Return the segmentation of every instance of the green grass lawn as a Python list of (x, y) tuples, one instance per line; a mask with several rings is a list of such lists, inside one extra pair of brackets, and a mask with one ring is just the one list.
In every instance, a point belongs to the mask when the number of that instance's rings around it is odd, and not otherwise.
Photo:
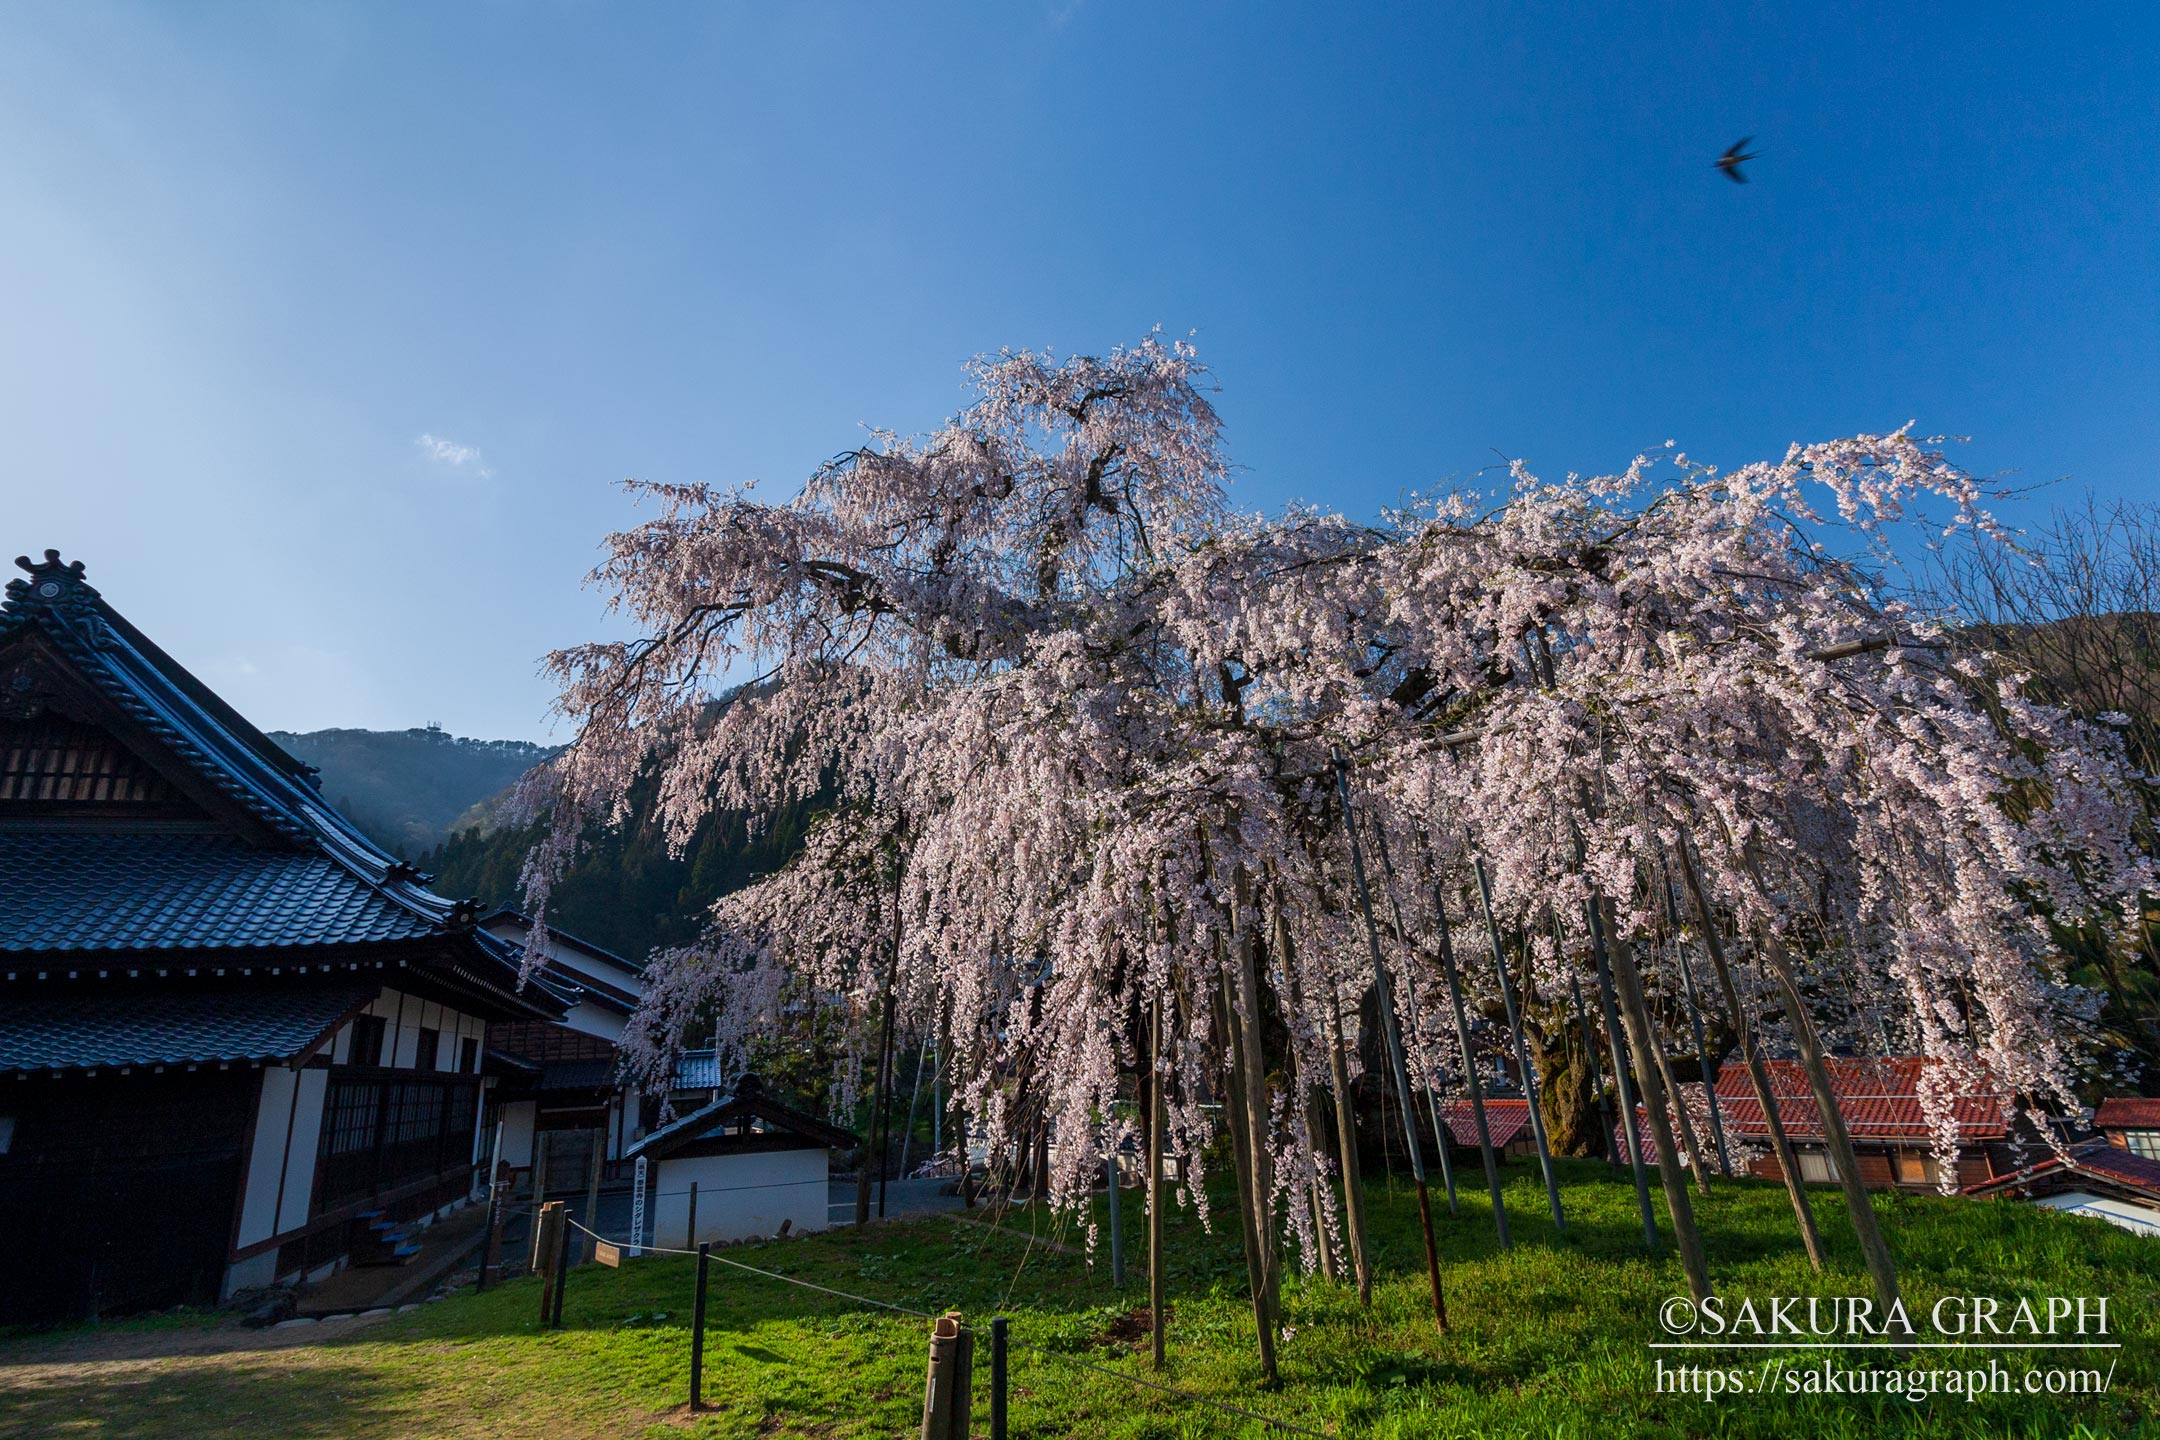
[[(2009, 1435), (2085, 1436), (2138, 1434), (2160, 1402), (2153, 1307), (2160, 1296), (2160, 1243), (2028, 1206), (1888, 1195), (1877, 1199), (1915, 1314), (1943, 1295), (2107, 1295), (2120, 1351), (1994, 1353), (2015, 1374), (2032, 1364), (2113, 1369), (2111, 1393), (2092, 1399), (1748, 1395), (1715, 1400), (1657, 1393), (1658, 1306), (1685, 1289), (1676, 1261), (1643, 1257), (1630, 1184), (1591, 1162), (1568, 1167), (1569, 1236), (1554, 1236), (1533, 1166), (1510, 1166), (1514, 1250), (1498, 1252), (1483, 1197), (1464, 1191), (1461, 1218), (1442, 1221), (1452, 1334), (1432, 1331), (1413, 1192), (1380, 1179), (1370, 1190), (1380, 1284), (1367, 1311), (1347, 1286), (1295, 1279), (1286, 1286), (1281, 1388), (1261, 1389), (1234, 1221), (1223, 1205), (1214, 1236), (1180, 1215), (1169, 1239), (1169, 1383), (1330, 1434), (1418, 1437)], [(527, 1279), (375, 1324), (345, 1340), (289, 1349), (0, 1373), (0, 1434), (180, 1437), (901, 1435), (920, 1424), (926, 1325), (715, 1265), (707, 1357), (708, 1415), (685, 1417), (692, 1261), (650, 1257), (616, 1270), (586, 1265), (573, 1273), (561, 1332), (537, 1326), (537, 1283)], [(1109, 1284), (1106, 1237), (1096, 1266), (1029, 1242), (1030, 1211), (1008, 1215), (1004, 1234), (933, 1217), (725, 1253), (729, 1258), (921, 1310), (959, 1309), (974, 1323), (1009, 1314), (1016, 1350), (1010, 1416), (1015, 1437), (1261, 1436), (1262, 1427), (1077, 1366), (1075, 1360), (1149, 1376), (1146, 1332), (1129, 1314), (1145, 1302), (1142, 1216), (1126, 1206), (1128, 1286)], [(1867, 1293), (1865, 1278), (1836, 1194), (1815, 1193), (1835, 1264), (1822, 1278), (1809, 1273), (1780, 1187), (1724, 1181), (1700, 1210), (1718, 1290), (1729, 1298)], [(977, 1358), (977, 1433), (987, 1433), (987, 1352)], [(1926, 1351), (1915, 1364), (1971, 1366), (1972, 1356)], [(1715, 1361), (1759, 1367), (1762, 1351)]]

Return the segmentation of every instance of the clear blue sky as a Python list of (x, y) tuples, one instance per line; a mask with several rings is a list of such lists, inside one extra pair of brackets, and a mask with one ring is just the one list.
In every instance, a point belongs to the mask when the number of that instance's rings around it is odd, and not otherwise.
[[(1161, 326), (1192, 331), (1217, 374), (1243, 505), (1307, 499), (1359, 514), (1510, 452), (1545, 470), (1608, 469), (1669, 438), (1720, 464), (1778, 454), (1789, 441), (1899, 425), (1974, 436), (1967, 465), (2116, 494), (2160, 494), (2160, 11), (2152, 7), (1506, 7), (1019, 4), (975, 7), (352, 3), (10, 6), (0, 17), (0, 556), (60, 546), (139, 624), (267, 727), (443, 725), (481, 737), (540, 736), (547, 695), (535, 658), (600, 630), (596, 598), (578, 588), (601, 534), (631, 519), (617, 479), (762, 479), (779, 495), (871, 423), (926, 429), (958, 406), (962, 360), (1004, 344), (1095, 350)], [(1762, 154), (1745, 189), (1718, 176), (1713, 157), (1749, 132)]]

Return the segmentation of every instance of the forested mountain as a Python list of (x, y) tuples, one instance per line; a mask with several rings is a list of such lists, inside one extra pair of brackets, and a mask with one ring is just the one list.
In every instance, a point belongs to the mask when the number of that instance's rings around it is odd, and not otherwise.
[(553, 753), (552, 748), (524, 741), (488, 741), (453, 736), (435, 726), (398, 731), (330, 729), (304, 733), (272, 732), (271, 738), (291, 754), (321, 771), (323, 796), (378, 843), (409, 859), (441, 844), (463, 818)]
[[(652, 786), (650, 781), (633, 794), (634, 821), (620, 831), (595, 833), (579, 862), (553, 891), (548, 918), (552, 925), (640, 962), (655, 947), (685, 943), (700, 933), (709, 905), (722, 895), (782, 866), (795, 852), (814, 812), (802, 807), (783, 812), (753, 840), (741, 815), (709, 816), (680, 860), (670, 856), (652, 815)], [(518, 904), (518, 874), (539, 827), (489, 828), (477, 825), (460, 830), (417, 863), (436, 877), (431, 888), (444, 895), (479, 897), (492, 904)]]

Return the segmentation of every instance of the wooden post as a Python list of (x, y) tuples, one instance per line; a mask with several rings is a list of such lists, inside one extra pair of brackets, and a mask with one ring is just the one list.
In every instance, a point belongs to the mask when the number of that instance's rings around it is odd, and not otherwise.
[(571, 1236), (567, 1206), (558, 1202), (557, 1228), (558, 1238), (555, 1276), (550, 1320), (553, 1328), (561, 1329), (566, 1290), (567, 1274), (570, 1268)]
[[(1282, 968), (1286, 997), (1293, 1015), (1308, 1015), (1295, 954), (1282, 904), (1280, 887), (1270, 880), (1270, 947)], [(1295, 1099), (1316, 1154), (1325, 1132), (1314, 1078), (1306, 1073), (1306, 1058), (1299, 1055), (1293, 1040), (1290, 1056)], [(1315, 1172), (1306, 1194), (1313, 1233), (1319, 1245), (1318, 1259), (1322, 1275), (1331, 1282), (1339, 1279), (1332, 1232), (1324, 1202), (1324, 1179)]]
[[(1589, 929), (1603, 1019), (1611, 1051), (1618, 1105), (1622, 1118), (1619, 1127), (1632, 1174), (1646, 1249), (1656, 1255), (1659, 1245), (1635, 1115), (1635, 1099), (1630, 1087), (1628, 1059), (1623, 1047), (1622, 1029), (1616, 1010), (1615, 994), (1601, 902), (1594, 894), (1587, 908)], [(1579, 835), (1576, 840), (1577, 862), (1581, 865), (1582, 851)]]
[(595, 1133), (587, 1192), (585, 1226), (594, 1234), (585, 1237), (583, 1249), (588, 1261), (595, 1252), (593, 1248), (598, 1242), (596, 1237), (599, 1230), (598, 1205), (602, 1173), (605, 1163), (606, 1129), (604, 1120), (602, 1127)]
[(1667, 1049), (1653, 1024), (1651, 1031), (1651, 1042), (1656, 1052), (1657, 1065), (1665, 1091), (1670, 1099), (1670, 1111), (1677, 1121), (1681, 1139), (1688, 1153), (1689, 1167), (1693, 1172), (1698, 1188), (1706, 1199), (1710, 1193), (1706, 1156), (1686, 1105), (1683, 1101)]
[(697, 1253), (691, 1345), (689, 1410), (694, 1413), (702, 1408), (702, 1378), (710, 1255), (710, 1243), (701, 1243), (696, 1246)]
[(1106, 1158), (1106, 1172), (1108, 1196), (1108, 1217), (1111, 1234), (1111, 1261), (1113, 1285), (1121, 1290), (1124, 1285), (1124, 1246), (1121, 1222), (1119, 1188), (1120, 1182), (1116, 1134), (1113, 1128)]
[(1501, 936), (1492, 910), (1489, 880), (1481, 858), (1473, 856), (1472, 868), (1516, 1056), (1520, 1078), (1527, 1099), (1528, 1117), (1556, 1230), (1564, 1236), (1566, 1232), (1564, 1212), (1540, 1106), (1538, 1079), (1529, 1057), (1522, 1024), (1512, 990)]
[(972, 1333), (962, 1324), (959, 1312), (949, 1312), (932, 1322), (921, 1433), (922, 1440), (969, 1440), (972, 1420), (971, 1381)]
[(1252, 1140), (1243, 1051), (1237, 1015), (1227, 992), (1232, 978), (1226, 973), (1216, 995), (1216, 1017), (1228, 1054), (1225, 1109), (1230, 1123), (1232, 1157), (1237, 1186), (1242, 1238), (1262, 1372), (1268, 1384), (1276, 1380), (1275, 1332), (1263, 1250), (1267, 1238), (1261, 1233), (1261, 1193), (1254, 1173)]
[(536, 1134), (533, 1144), (533, 1198), (536, 1206), (546, 1202), (547, 1169), (553, 1132), (540, 1131)]
[(1708, 1107), (1711, 1131), (1722, 1174), (1730, 1179), (1733, 1174), (1730, 1153), (1725, 1135), (1702, 1015), (1686, 944), (1680, 933), (1681, 922), (1668, 868), (1661, 867), (1660, 881), (1665, 899), (1668, 924), (1673, 936), (1675, 958), (1682, 982), (1682, 989), (1689, 1016)]
[(1899, 1303), (1899, 1286), (1895, 1266), (1858, 1170), (1856, 1158), (1839, 1103), (1825, 1065), (1822, 1047), (1785, 947), (1774, 933), (1764, 930), (1760, 950), (1784, 998), (1802, 1063), (1821, 1114), (1826, 1146), (1833, 1160), (1852, 1222), (1877, 1293), (1877, 1302), (1886, 1315)]
[[(1436, 936), (1452, 1008), (1455, 1029), (1464, 1064), (1466, 1087), (1470, 1100), (1499, 1243), (1503, 1251), (1512, 1247), (1497, 1160), (1491, 1140), (1482, 1089), (1474, 1056), (1443, 897), (1437, 885), (1433, 897), (1437, 929)], [(1436, 1143), (1447, 1145), (1447, 1136), (1436, 1136)]]
[(488, 1233), (480, 1276), (483, 1290), (491, 1280), (500, 1278), (503, 1233), (510, 1201), (508, 1166), (498, 1159), (490, 1191), (490, 1211), (488, 1221)]
[(540, 1301), (540, 1321), (543, 1328), (549, 1324), (555, 1312), (554, 1298), (560, 1285), (562, 1222), (562, 1206), (560, 1202), (548, 1202), (541, 1205), (534, 1225), (531, 1268), (543, 1277)]
[(1370, 954), (1376, 977), (1383, 1032), (1405, 1128), (1406, 1148), (1417, 1190), (1436, 1325), (1443, 1335), (1449, 1328), (1431, 1215), (1429, 1194), (1401, 1040), (1387, 968), (1379, 946), (1365, 871), (1347, 784), (1347, 765), (1338, 749), (1333, 757), (1338, 789)]
[(991, 1389), (991, 1440), (1008, 1440), (1007, 1427), (1009, 1322), (1005, 1316), (994, 1317), (991, 1323), (992, 1384)]
[(1709, 903), (1683, 836), (1674, 852), (1703, 934), (1704, 944), (1728, 1008), (1730, 1021), (1739, 1036), (1743, 1060), (1753, 1087), (1812, 1268), (1820, 1274), (1825, 1263), (1822, 1241), (1783, 1122), (1778, 1100), (1761, 1056), (1751, 1021), (1739, 997)]
[(1370, 1307), (1372, 1296), (1372, 1278), (1362, 1191), (1362, 1175), (1357, 1148), (1354, 1110), (1348, 1074), (1338, 986), (1329, 975), (1322, 1013), (1326, 1023), (1329, 1045), (1330, 1077), (1347, 1233), (1360, 1305)]
[(696, 1231), (696, 1216), (698, 1187), (697, 1182), (692, 1181), (688, 1192), (685, 1249), (695, 1247), (698, 1243)]
[[(1151, 1006), (1149, 1056), (1150, 1070), (1147, 1097), (1149, 1107), (1147, 1200), (1149, 1232), (1149, 1296), (1154, 1368), (1163, 1368), (1165, 1348), (1165, 1287), (1164, 1264), (1165, 1219), (1163, 1209), (1164, 1128), (1166, 1123), (1161, 1055), (1162, 1035), (1162, 1001), (1158, 995)], [(1003, 1359), (1002, 1319), (994, 1321), (996, 1375), (1002, 1385)], [(994, 1412), (1002, 1435), (1003, 1400), (1000, 1389)]]
[[(1594, 901), (1609, 932), (1611, 967), (1642, 1086), (1646, 1114), (1677, 1247), (1693, 1298), (1699, 1304), (1712, 1294), (1707, 1265), (1694, 1219), (1686, 1178), (1679, 1164), (1667, 1107), (1669, 1101), (1656, 1062), (1657, 1044), (1629, 942), (1612, 922), (1609, 901), (1601, 897)], [(1633, 1131), (1633, 1113), (1629, 1113), (1628, 1128)]]

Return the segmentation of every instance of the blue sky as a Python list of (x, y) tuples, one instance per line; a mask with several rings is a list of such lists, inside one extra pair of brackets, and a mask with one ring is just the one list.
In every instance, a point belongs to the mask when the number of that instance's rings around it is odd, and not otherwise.
[[(541, 652), (601, 631), (598, 598), (578, 588), (603, 533), (633, 519), (618, 479), (762, 480), (780, 494), (871, 423), (921, 430), (958, 407), (962, 360), (1002, 344), (1097, 350), (1160, 326), (1196, 337), (1217, 375), (1243, 505), (1309, 500), (1360, 514), (1513, 453), (1542, 470), (1609, 469), (1668, 438), (1719, 464), (1777, 455), (1791, 441), (1900, 425), (1969, 436), (1968, 467), (2114, 495), (2160, 495), (2160, 12), (2150, 7), (1442, 7), (1066, 4), (971, 7), (526, 4), (8, 7), (0, 20), (0, 554), (61, 547), (139, 624), (266, 727), (442, 725), (489, 738), (545, 733)], [(1743, 189), (1710, 167), (1727, 143), (1751, 132), (1762, 155)]]

